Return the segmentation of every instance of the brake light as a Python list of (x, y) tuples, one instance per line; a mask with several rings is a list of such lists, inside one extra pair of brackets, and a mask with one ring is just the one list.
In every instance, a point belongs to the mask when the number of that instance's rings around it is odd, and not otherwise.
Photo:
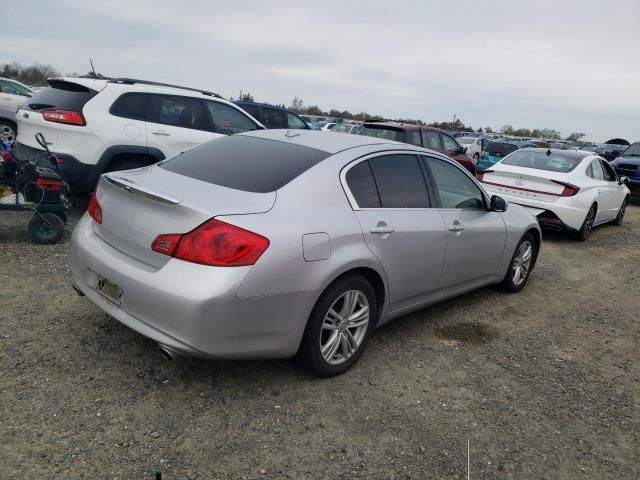
[(151, 245), (152, 250), (175, 258), (194, 263), (213, 266), (244, 266), (253, 265), (269, 246), (269, 240), (262, 236), (241, 228), (212, 218), (187, 234), (167, 234), (159, 235)]
[(103, 219), (102, 214), (102, 209), (97, 199), (96, 193), (95, 192), (91, 194), (89, 201), (88, 208), (87, 210), (90, 216), (96, 223), (101, 224)]
[(580, 188), (572, 184), (559, 181), (555, 180), (551, 180), (552, 182), (563, 186), (564, 188), (561, 194), (559, 195), (562, 197), (569, 197), (574, 196), (579, 192)]
[(78, 112), (54, 109), (50, 109), (48, 110), (44, 110), (42, 113), (44, 120), (59, 123), (71, 125), (84, 126), (86, 125), (86, 121), (82, 114), (83, 113)]

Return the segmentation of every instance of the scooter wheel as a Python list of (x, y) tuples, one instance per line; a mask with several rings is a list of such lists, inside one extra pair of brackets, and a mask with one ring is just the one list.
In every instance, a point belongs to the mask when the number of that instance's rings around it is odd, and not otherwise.
[(58, 242), (62, 236), (64, 228), (64, 223), (60, 217), (52, 213), (37, 213), (31, 219), (28, 226), (28, 231), (33, 242), (37, 244), (54, 244)]

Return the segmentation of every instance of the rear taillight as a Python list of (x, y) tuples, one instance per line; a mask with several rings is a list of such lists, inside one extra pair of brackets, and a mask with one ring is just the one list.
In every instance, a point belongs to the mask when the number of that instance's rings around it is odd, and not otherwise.
[(50, 109), (42, 111), (43, 118), (47, 121), (71, 125), (84, 126), (86, 125), (86, 122), (82, 114), (83, 113), (56, 109)]
[(159, 235), (151, 245), (152, 250), (184, 261), (213, 266), (244, 266), (253, 265), (269, 246), (269, 240), (262, 236), (215, 219), (211, 219), (189, 233), (183, 234), (167, 234)]
[(563, 186), (564, 188), (560, 196), (565, 197), (569, 197), (574, 196), (579, 192), (580, 188), (572, 184), (555, 180), (551, 180), (552, 182)]
[(476, 173), (476, 177), (479, 182), (483, 182), (484, 178), (484, 175), (488, 173), (493, 173), (493, 170), (484, 170), (481, 172)]
[(101, 206), (98, 202), (95, 191), (90, 197), (87, 211), (92, 219), (98, 224), (102, 224), (102, 210)]

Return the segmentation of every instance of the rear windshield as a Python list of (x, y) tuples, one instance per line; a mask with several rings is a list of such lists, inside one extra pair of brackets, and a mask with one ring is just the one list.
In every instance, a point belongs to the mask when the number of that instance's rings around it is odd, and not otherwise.
[(489, 144), (484, 148), (487, 153), (495, 155), (496, 154), (500, 155), (505, 156), (517, 150), (519, 148), (515, 145), (503, 143), (498, 143), (494, 142)]
[(360, 135), (368, 136), (372, 137), (398, 141), (401, 142), (405, 142), (405, 132), (392, 129), (385, 128), (365, 127), (361, 127), (356, 133)]
[(195, 179), (233, 189), (259, 193), (271, 192), (279, 189), (304, 172), (329, 156), (327, 152), (303, 146), (277, 141), (241, 135), (235, 135), (214, 140), (189, 150), (169, 160), (160, 163), (160, 168)]
[(77, 112), (81, 112), (85, 104), (99, 92), (74, 83), (56, 80), (49, 81), (49, 86), (38, 91), (24, 104), (24, 108), (34, 111), (38, 111), (50, 108), (55, 108)]
[(550, 171), (566, 173), (572, 171), (582, 160), (582, 158), (576, 158), (552, 153), (549, 155), (544, 151), (532, 151), (520, 150), (503, 159), (500, 164)]

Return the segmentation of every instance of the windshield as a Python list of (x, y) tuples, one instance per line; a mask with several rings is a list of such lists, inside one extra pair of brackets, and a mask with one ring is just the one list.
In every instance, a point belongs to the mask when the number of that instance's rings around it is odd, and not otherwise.
[(391, 129), (383, 128), (367, 127), (363, 127), (358, 130), (357, 134), (361, 135), (390, 140), (393, 140), (401, 142), (405, 142), (405, 132)]
[(622, 156), (640, 156), (640, 142), (636, 142), (626, 149), (621, 155)]
[(566, 173), (572, 171), (582, 160), (582, 158), (571, 157), (559, 154), (553, 154), (547, 155), (546, 151), (531, 151), (521, 150), (513, 153), (501, 161), (501, 164), (548, 171)]

